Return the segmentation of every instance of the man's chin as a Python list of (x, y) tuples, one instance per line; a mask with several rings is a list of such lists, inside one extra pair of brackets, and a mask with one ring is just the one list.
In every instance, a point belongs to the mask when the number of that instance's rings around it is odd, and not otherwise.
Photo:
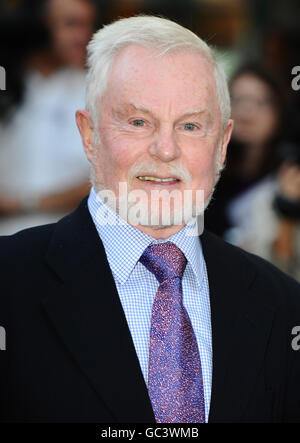
[(198, 215), (203, 216), (204, 211), (210, 201), (212, 192), (204, 202), (204, 191), (200, 192), (199, 197), (195, 199), (193, 194), (185, 200), (180, 193), (180, 198), (171, 198), (149, 199), (147, 193), (138, 194), (134, 195), (135, 198), (129, 197), (129, 192), (123, 195), (119, 193), (116, 195), (110, 190), (106, 189), (101, 183), (93, 183), (93, 186), (98, 196), (104, 200), (108, 206), (122, 218), (131, 225), (143, 227), (155, 230), (159, 230), (177, 227), (179, 228), (187, 224)]
[(194, 205), (193, 208), (182, 208), (175, 210), (172, 208), (167, 207), (167, 208), (157, 210), (157, 208), (152, 209), (145, 207), (141, 209), (136, 214), (134, 206), (129, 204), (127, 208), (127, 219), (128, 223), (141, 226), (150, 228), (156, 230), (161, 229), (165, 229), (173, 227), (181, 227), (187, 224), (192, 221), (195, 217), (199, 215), (203, 215), (203, 207), (197, 210)]

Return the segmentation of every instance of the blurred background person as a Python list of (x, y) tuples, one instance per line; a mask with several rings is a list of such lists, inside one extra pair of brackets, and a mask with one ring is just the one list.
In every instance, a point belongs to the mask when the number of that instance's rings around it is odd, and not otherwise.
[(279, 175), (279, 187), (274, 200), (274, 206), (277, 216), (277, 227), (271, 247), (271, 261), (278, 267), (295, 278), (300, 282), (300, 163), (298, 159), (297, 164), (287, 163), (282, 166)]
[[(246, 224), (250, 231), (248, 211), (252, 211), (252, 197), (259, 192), (266, 192), (268, 188), (273, 188), (274, 174), (279, 164), (279, 160), (277, 152), (282, 128), (282, 123), (284, 112), (284, 103), (279, 86), (272, 74), (264, 67), (258, 64), (250, 64), (240, 68), (232, 77), (230, 85), (232, 116), (234, 120), (234, 127), (232, 137), (227, 152), (226, 167), (210, 206), (207, 212), (205, 221), (207, 228), (235, 243), (245, 242), (248, 235), (252, 240), (252, 233), (244, 230), (232, 229)], [(237, 235), (244, 235), (243, 240), (237, 240)]]
[[(89, 165), (85, 158), (74, 118), (75, 111), (84, 104), (86, 46), (93, 33), (96, 11), (92, 2), (88, 0), (48, 0), (37, 2), (23, 2), (13, 17), (13, 26), (6, 32), (7, 46), (12, 45), (5, 53), (8, 66), (7, 79), (12, 74), (14, 83), (12, 89), (8, 80), (8, 88), (1, 97), (2, 101), (0, 108), (0, 234), (10, 234), (26, 227), (52, 222), (58, 219), (78, 204), (82, 197), (89, 192)], [(20, 20), (23, 25), (22, 33), (13, 35)], [(22, 47), (24, 54), (13, 52), (16, 46)], [(25, 42), (17, 39), (27, 34)], [(12, 34), (12, 41), (7, 39)]]
[(297, 120), (295, 112), (288, 112), (278, 83), (268, 70), (258, 65), (249, 65), (239, 69), (231, 81), (232, 116), (235, 123), (232, 140), (228, 148), (227, 165), (210, 207), (207, 211), (205, 222), (207, 227), (230, 242), (262, 257), (272, 262), (295, 278), (300, 279), (299, 268), (300, 249), (299, 236), (299, 206), (300, 196), (299, 141), (292, 137), (291, 129)]
[(278, 174), (278, 188), (274, 200), (273, 208), (277, 216), (277, 228), (275, 234), (275, 238), (272, 244), (271, 255), (271, 261), (277, 266), (300, 281), (300, 124), (300, 97), (298, 94), (292, 102), (287, 118), (287, 130), (286, 139), (280, 147), (280, 155), (282, 159), (282, 165)]

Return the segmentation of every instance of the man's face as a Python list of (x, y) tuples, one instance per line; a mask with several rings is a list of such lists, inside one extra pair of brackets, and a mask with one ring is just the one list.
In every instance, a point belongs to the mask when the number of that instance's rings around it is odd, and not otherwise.
[[(88, 156), (93, 163), (96, 184), (112, 191), (118, 196), (119, 182), (127, 182), (128, 191), (144, 190), (149, 196), (152, 190), (183, 191), (192, 189), (194, 198), (196, 190), (203, 190), (205, 201), (210, 195), (214, 186), (219, 166), (224, 160), (228, 138), (232, 128), (229, 124), (222, 144), (223, 133), (214, 77), (212, 68), (208, 61), (198, 54), (185, 51), (175, 52), (159, 57), (153, 49), (132, 45), (120, 52), (114, 61), (108, 82), (107, 89), (100, 102), (100, 115), (98, 123), (100, 142)], [(150, 177), (156, 179), (174, 179), (165, 182), (153, 181)], [(165, 231), (167, 236), (172, 231)]]

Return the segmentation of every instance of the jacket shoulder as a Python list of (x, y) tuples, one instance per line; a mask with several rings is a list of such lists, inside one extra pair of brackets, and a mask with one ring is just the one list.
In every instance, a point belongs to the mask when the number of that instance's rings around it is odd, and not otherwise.
[(259, 292), (273, 294), (274, 300), (281, 302), (286, 300), (286, 296), (291, 296), (295, 304), (300, 308), (300, 284), (295, 280), (283, 272), (271, 263), (256, 255), (248, 252), (223, 240), (211, 232), (205, 231), (203, 235), (203, 242), (208, 252), (209, 260), (213, 264), (213, 257), (225, 267), (224, 275), (231, 271), (235, 278), (246, 278), (252, 274), (251, 283)]

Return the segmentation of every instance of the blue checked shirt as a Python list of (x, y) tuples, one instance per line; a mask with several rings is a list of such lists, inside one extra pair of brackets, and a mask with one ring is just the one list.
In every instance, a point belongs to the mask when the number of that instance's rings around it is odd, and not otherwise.
[(156, 278), (139, 260), (144, 251), (149, 245), (165, 241), (171, 241), (181, 249), (187, 259), (187, 264), (182, 278), (183, 304), (190, 318), (197, 341), (200, 355), (204, 389), (206, 423), (208, 419), (211, 393), (212, 367), (212, 343), (209, 289), (206, 266), (199, 237), (185, 235), (185, 227), (175, 234), (164, 240), (157, 240), (139, 230), (122, 219), (103, 202), (92, 188), (88, 200), (88, 207), (92, 218), (104, 246), (108, 262), (111, 269), (133, 341), (142, 372), (147, 386), (152, 306), (159, 284)]

